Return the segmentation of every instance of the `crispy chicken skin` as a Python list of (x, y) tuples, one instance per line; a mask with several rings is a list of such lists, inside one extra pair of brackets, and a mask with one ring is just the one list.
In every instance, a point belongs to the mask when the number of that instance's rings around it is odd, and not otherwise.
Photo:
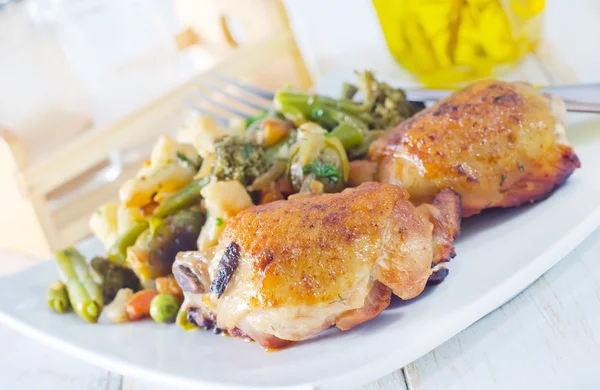
[(288, 342), (304, 339), (335, 325), (344, 330), (349, 329), (374, 317), (388, 306), (392, 292), (403, 299), (414, 298), (422, 292), (431, 273), (431, 264), (449, 260), (454, 252), (452, 243), (460, 225), (459, 196), (450, 189), (442, 191), (433, 205), (427, 205), (428, 209), (417, 209), (408, 199), (408, 193), (397, 185), (370, 182), (341, 193), (300, 197), (291, 200), (274, 202), (244, 210), (229, 222), (213, 254), (181, 253), (174, 265), (173, 271), (186, 296), (195, 302), (206, 318), (215, 318), (217, 327), (226, 330), (236, 329), (268, 348), (279, 348)]
[(541, 94), (527, 83), (512, 83), (488, 80), (478, 82), (442, 100), (402, 123), (373, 143), (370, 148), (369, 158), (379, 163), (376, 180), (401, 185), (409, 191), (412, 201), (429, 203), (442, 188), (451, 187), (462, 196), (462, 217), (471, 216), (491, 207), (510, 207), (544, 199), (580, 165), (579, 159), (568, 142), (564, 131), (565, 107), (560, 99)]

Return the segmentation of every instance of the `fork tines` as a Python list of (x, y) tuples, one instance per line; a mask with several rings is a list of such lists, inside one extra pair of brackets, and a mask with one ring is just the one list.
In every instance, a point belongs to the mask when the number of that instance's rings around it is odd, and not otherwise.
[(212, 116), (220, 125), (227, 126), (231, 119), (237, 118), (244, 119), (258, 114), (262, 111), (271, 109), (274, 93), (245, 83), (225, 75), (211, 71), (208, 78), (203, 78), (194, 84), (192, 92), (186, 100), (186, 104), (191, 108), (199, 113)]

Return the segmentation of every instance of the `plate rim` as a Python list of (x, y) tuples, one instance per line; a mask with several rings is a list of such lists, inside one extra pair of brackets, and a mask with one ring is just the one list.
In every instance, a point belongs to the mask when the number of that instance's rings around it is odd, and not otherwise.
[[(266, 386), (239, 386), (210, 381), (187, 378), (159, 371), (153, 371), (122, 360), (117, 358), (111, 358), (86, 349), (75, 344), (64, 341), (29, 325), (28, 323), (15, 318), (0, 310), (0, 323), (25, 336), (38, 341), (44, 345), (108, 370), (124, 375), (142, 379), (148, 382), (155, 381), (173, 386), (182, 386), (186, 388), (195, 388), (202, 386), (208, 390), (263, 390)], [(267, 387), (274, 390), (315, 390), (314, 386), (302, 384), (302, 385)], [(41, 264), (1, 277), (0, 281), (41, 266)]]
[[(600, 226), (600, 206), (570, 231), (525, 265), (522, 269), (482, 295), (476, 300), (460, 309), (457, 315), (451, 317), (449, 322), (425, 342), (426, 348), (414, 346), (409, 352), (403, 350), (402, 354), (391, 351), (380, 359), (371, 362), (354, 371), (324, 378), (318, 381), (295, 385), (273, 386), (251, 386), (227, 384), (195, 378), (183, 377), (160, 371), (153, 371), (119, 359), (108, 357), (54, 337), (0, 310), (0, 323), (26, 336), (37, 340), (45, 345), (119, 374), (186, 388), (202, 386), (211, 390), (223, 390), (228, 389), (251, 390), (265, 389), (290, 390), (336, 389), (364, 384), (382, 377), (403, 367), (424, 355), (421, 351), (434, 349), (513, 298), (524, 290), (581, 244), (581, 242)], [(7, 279), (19, 274), (28, 272), (43, 265), (43, 263), (18, 272), (2, 276), (0, 280)], [(400, 359), (403, 355), (408, 358)]]
[[(600, 226), (600, 205), (560, 238), (533, 257), (517, 272), (506, 278), (495, 287), (487, 290), (476, 299), (460, 308), (449, 320), (419, 346), (413, 345), (411, 349), (400, 352), (392, 350), (384, 354), (378, 359), (368, 362), (358, 369), (325, 377), (315, 381), (291, 385), (279, 385), (249, 386), (237, 384), (228, 384), (200, 378), (183, 376), (163, 371), (155, 371), (125, 360), (89, 350), (36, 328), (0, 309), (0, 323), (16, 331), (45, 345), (103, 368), (150, 382), (154, 381), (163, 384), (186, 388), (204, 388), (212, 390), (234, 389), (245, 390), (267, 389), (297, 390), (346, 388), (363, 384), (376, 380), (403, 367), (416, 360), (430, 351), (436, 348), (510, 300), (527, 288), (575, 249)], [(21, 273), (25, 273), (43, 265), (42, 263), (0, 277), (0, 281), (8, 279)], [(331, 75), (337, 73), (335, 68), (315, 84), (315, 90), (320, 91), (320, 85), (332, 78)]]

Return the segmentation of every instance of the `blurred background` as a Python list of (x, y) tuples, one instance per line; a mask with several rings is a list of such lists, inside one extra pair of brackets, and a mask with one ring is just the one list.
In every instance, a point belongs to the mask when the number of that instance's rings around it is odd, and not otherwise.
[[(158, 135), (174, 131), (184, 115), (171, 96), (211, 69), (270, 89), (289, 83), (302, 90), (325, 81), (328, 73), (367, 68), (403, 86), (457, 87), (480, 77), (527, 80), (535, 84), (599, 82), (600, 56), (596, 50), (600, 27), (600, 2), (592, 0), (472, 0), (459, 2), (451, 0), (327, 0), (0, 0), (0, 185), (10, 189), (3, 193), (6, 220), (16, 221), (10, 227), (3, 223), (0, 246), (42, 254), (86, 236), (88, 213), (105, 200), (97, 188), (113, 197), (130, 164), (139, 164)], [(142, 116), (170, 105), (168, 121)]]
[[(86, 116), (97, 125), (105, 125), (214, 65), (215, 57), (228, 55), (219, 45), (229, 46), (223, 37), (215, 36), (221, 33), (220, 18), (224, 17), (230, 34), (241, 46), (262, 35), (256, 31), (249, 31), (252, 21), (241, 20), (248, 12), (259, 30), (264, 21), (262, 9), (270, 0), (238, 1), (241, 7), (223, 6), (237, 1), (120, 0), (0, 0), (0, 120), (3, 124), (25, 126), (50, 102)], [(368, 68), (410, 83), (424, 81), (431, 85), (489, 75), (488, 70), (498, 64), (526, 66), (532, 60), (541, 62), (558, 82), (592, 81), (600, 60), (594, 49), (600, 17), (600, 2), (589, 0), (562, 1), (558, 0), (490, 0), (468, 1), (461, 6), (454, 1), (329, 0), (285, 0), (283, 4), (305, 63), (314, 82), (336, 67)], [(204, 40), (185, 50), (178, 50), (177, 35), (191, 27)], [(471, 64), (471, 70), (452, 78), (449, 69)], [(456, 58), (459, 66), (449, 66), (443, 52)], [(203, 45), (213, 55), (201, 53)], [(443, 70), (432, 75), (431, 67)], [(457, 20), (448, 20), (454, 13)]]

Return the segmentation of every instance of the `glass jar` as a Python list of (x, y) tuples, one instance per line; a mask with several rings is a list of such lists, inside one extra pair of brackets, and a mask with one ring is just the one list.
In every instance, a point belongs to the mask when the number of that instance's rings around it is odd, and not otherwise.
[(491, 76), (504, 67), (514, 65), (536, 46), (541, 34), (542, 12), (545, 6), (545, 0), (373, 0), (388, 46), (394, 58), (405, 68), (417, 76), (422, 83), (431, 87), (441, 87)]

